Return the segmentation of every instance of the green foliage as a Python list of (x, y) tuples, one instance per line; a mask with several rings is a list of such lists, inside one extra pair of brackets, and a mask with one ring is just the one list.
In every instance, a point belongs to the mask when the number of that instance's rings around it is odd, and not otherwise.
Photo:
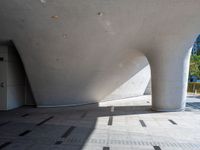
[(189, 82), (188, 85), (188, 92), (191, 93), (196, 93), (194, 92), (199, 93), (200, 93), (200, 83), (196, 82)]
[(196, 77), (200, 78), (200, 55), (192, 55), (190, 61), (190, 70), (189, 74), (192, 76), (196, 76)]

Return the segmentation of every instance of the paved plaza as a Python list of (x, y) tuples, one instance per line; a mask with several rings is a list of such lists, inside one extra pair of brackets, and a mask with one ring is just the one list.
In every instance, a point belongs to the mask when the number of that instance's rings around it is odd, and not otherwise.
[(0, 111), (0, 149), (11, 150), (94, 150), (200, 150), (200, 103), (198, 99), (192, 100), (192, 98), (188, 99), (186, 110), (183, 112), (157, 112), (151, 111), (151, 96), (141, 96), (141, 97), (105, 102), (101, 102), (97, 107), (97, 104), (74, 107), (50, 108), (42, 108), (24, 107), (9, 111)]

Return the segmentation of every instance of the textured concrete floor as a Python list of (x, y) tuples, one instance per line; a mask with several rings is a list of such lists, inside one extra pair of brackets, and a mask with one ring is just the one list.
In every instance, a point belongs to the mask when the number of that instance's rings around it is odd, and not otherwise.
[(0, 149), (11, 150), (77, 150), (81, 149), (86, 150), (200, 150), (200, 101), (189, 101), (185, 112), (181, 112), (159, 113), (151, 111), (150, 106), (151, 104), (149, 96), (145, 96), (141, 97), (109, 102), (103, 102), (98, 106), (94, 105), (65, 108), (35, 108), (25, 107), (6, 112), (0, 112)]

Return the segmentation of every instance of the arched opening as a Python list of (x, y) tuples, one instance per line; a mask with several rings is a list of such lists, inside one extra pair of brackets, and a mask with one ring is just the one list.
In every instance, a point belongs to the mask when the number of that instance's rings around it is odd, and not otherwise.
[[(141, 57), (140, 59), (134, 58), (131, 63), (124, 67), (130, 68), (130, 71), (132, 71), (132, 73), (129, 72), (129, 76), (126, 76), (126, 79), (117, 86), (107, 95), (104, 98), (99, 104), (99, 106), (112, 106), (116, 105), (116, 107), (119, 103), (119, 106), (141, 106), (150, 105), (151, 103), (151, 71), (150, 66), (146, 57), (142, 54), (137, 57)], [(125, 73), (128, 73), (126, 68), (125, 70), (124, 68)], [(130, 65), (134, 65), (131, 67), (126, 67)]]
[(200, 93), (200, 34), (195, 41), (192, 48), (191, 49), (190, 66), (188, 82), (188, 89), (187, 104), (188, 106), (193, 108), (195, 109), (199, 109)]

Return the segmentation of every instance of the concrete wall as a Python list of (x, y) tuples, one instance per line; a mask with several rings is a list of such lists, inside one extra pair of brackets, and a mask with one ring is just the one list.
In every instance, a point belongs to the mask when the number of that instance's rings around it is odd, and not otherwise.
[(36, 104), (32, 91), (31, 87), (30, 86), (29, 80), (28, 79), (26, 75), (25, 80), (25, 101), (24, 105), (28, 106), (28, 105), (33, 106), (37, 105)]
[(7, 54), (7, 47), (3, 46), (0, 46), (0, 59), (1, 57), (0, 66), (0, 110), (6, 110), (7, 108), (7, 100), (6, 102), (7, 96), (7, 88), (4, 87), (6, 87), (7, 75), (7, 64), (5, 60), (7, 60), (8, 55)]
[(200, 1), (196, 0), (127, 0), (110, 0), (106, 1), (92, 0), (61, 0), (57, 1), (53, 0), (40, 1), (28, 0), (0, 0), (0, 38), (7, 38), (13, 40), (19, 52), (25, 67), (31, 86), (34, 96), (39, 106), (52, 106), (71, 105), (98, 102), (111, 93), (147, 65), (146, 57), (151, 65), (153, 104), (154, 110), (180, 110), (184, 108), (186, 92), (188, 64), (189, 56), (189, 49), (192, 45), (196, 37), (200, 32)]
[(18, 107), (24, 105), (25, 97), (24, 93), (25, 87), (25, 75), (21, 62), (18, 57), (19, 57), (12, 47), (8, 47), (8, 51), (7, 68), (7, 109), (10, 109)]
[(1, 76), (4, 72), (4, 79), (3, 81), (1, 77), (1, 82), (4, 82), (4, 87), (1, 87), (1, 91), (4, 96), (5, 97), (0, 100), (4, 103), (2, 104), (1, 105), (1, 110), (7, 110), (19, 107), (20, 106), (27, 104), (34, 104), (33, 99), (31, 96), (31, 93), (26, 80), (26, 75), (24, 71), (23, 65), (17, 52), (14, 46), (9, 42), (7, 42), (9, 43), (2, 46), (1, 44), (0, 49), (0, 53), (1, 51), (4, 55), (4, 61), (0, 63), (4, 63), (4, 67), (0, 69), (1, 73)]

